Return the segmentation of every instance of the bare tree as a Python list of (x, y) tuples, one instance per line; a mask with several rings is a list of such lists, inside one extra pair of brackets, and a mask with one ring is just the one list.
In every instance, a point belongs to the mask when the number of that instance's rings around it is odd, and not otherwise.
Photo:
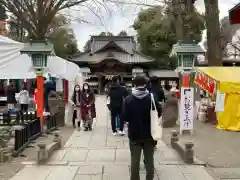
[(29, 37), (33, 39), (40, 40), (45, 39), (45, 35), (47, 32), (50, 24), (53, 19), (57, 13), (63, 10), (74, 6), (79, 5), (89, 0), (0, 0), (0, 5), (4, 7), (11, 15), (18, 18), (23, 29), (24, 28), (28, 33)]
[(230, 43), (229, 41), (224, 52), (224, 56), (230, 58), (239, 58), (240, 56), (240, 34), (239, 36), (240, 31), (240, 29), (233, 37)]
[(154, 7), (158, 6), (162, 4), (167, 4), (168, 0), (106, 0), (106, 2), (110, 2), (116, 4), (120, 6), (125, 5), (130, 5), (144, 7)]

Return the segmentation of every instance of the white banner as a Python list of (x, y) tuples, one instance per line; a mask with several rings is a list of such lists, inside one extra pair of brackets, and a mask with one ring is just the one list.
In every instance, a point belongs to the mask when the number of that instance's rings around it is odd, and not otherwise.
[(180, 132), (184, 131), (185, 130), (192, 130), (193, 128), (194, 110), (194, 98), (193, 100), (194, 94), (194, 89), (192, 88), (181, 88), (181, 94), (180, 111)]
[(225, 98), (225, 93), (221, 93), (218, 89), (217, 93), (216, 100), (215, 112), (224, 112)]

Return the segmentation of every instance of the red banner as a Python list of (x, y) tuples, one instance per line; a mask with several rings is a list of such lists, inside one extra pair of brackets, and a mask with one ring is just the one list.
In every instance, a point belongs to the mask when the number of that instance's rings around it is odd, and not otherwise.
[(202, 73), (198, 72), (197, 72), (195, 76), (195, 80), (194, 80), (197, 85), (199, 85), (199, 87), (208, 93), (212, 96), (214, 93), (215, 88), (215, 84), (216, 82), (208, 76)]

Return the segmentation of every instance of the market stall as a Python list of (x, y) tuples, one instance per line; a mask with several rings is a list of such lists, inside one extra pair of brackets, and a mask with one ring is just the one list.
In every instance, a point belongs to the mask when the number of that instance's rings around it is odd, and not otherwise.
[(207, 111), (211, 111), (211, 112), (208, 118), (213, 119), (214, 114), (217, 120), (217, 128), (226, 130), (235, 131), (240, 131), (240, 75), (239, 77), (240, 67), (198, 67), (195, 77), (195, 83), (198, 85), (210, 95), (206, 100), (206, 106), (210, 106), (212, 108), (207, 108)]
[[(25, 54), (21, 54), (20, 51), (24, 46), (24, 44), (0, 35), (0, 79), (32, 79), (36, 77), (36, 75), (33, 67), (31, 58), (29, 56)], [(56, 77), (66, 79), (70, 81), (73, 81), (78, 73), (80, 69), (77, 65), (54, 55), (49, 57), (46, 72), (46, 74), (50, 73), (52, 77)]]
[[(32, 79), (36, 78), (36, 75), (31, 58), (25, 54), (21, 54), (20, 51), (24, 46), (24, 44), (0, 35), (0, 79)], [(76, 64), (63, 59), (54, 55), (53, 55), (48, 58), (48, 61), (45, 73), (46, 75), (49, 74), (53, 77), (56, 77), (60, 79), (64, 79), (68, 81), (70, 85), (65, 88), (66, 94), (73, 91), (73, 88), (77, 80), (79, 79), (78, 76), (80, 69)]]

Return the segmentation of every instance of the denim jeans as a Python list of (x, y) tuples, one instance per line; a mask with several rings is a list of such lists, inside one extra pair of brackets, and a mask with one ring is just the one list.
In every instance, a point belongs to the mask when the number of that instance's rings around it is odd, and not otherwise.
[(116, 128), (116, 118), (119, 118), (120, 123), (119, 126), (120, 126), (119, 129), (121, 131), (123, 131), (124, 124), (124, 120), (119, 116), (121, 116), (121, 112), (122, 112), (121, 108), (113, 108), (115, 109), (111, 109), (111, 120), (112, 132), (116, 132), (117, 131)]
[(143, 151), (145, 162), (146, 176), (146, 180), (153, 180), (154, 176), (154, 142), (153, 140), (139, 141), (131, 141), (130, 139), (130, 143), (131, 161), (131, 176), (130, 180), (140, 180), (139, 169), (140, 171), (140, 165), (141, 153), (143, 149)]

